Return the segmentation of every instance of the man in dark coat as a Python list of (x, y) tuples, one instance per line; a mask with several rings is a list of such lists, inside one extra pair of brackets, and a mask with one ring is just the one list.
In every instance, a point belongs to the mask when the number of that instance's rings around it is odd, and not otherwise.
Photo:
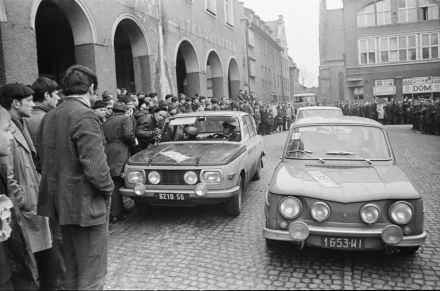
[(106, 142), (105, 148), (107, 157), (107, 163), (110, 169), (110, 173), (115, 186), (113, 192), (111, 202), (111, 221), (115, 222), (122, 219), (123, 212), (124, 208), (121, 194), (120, 194), (119, 190), (124, 184), (124, 180), (121, 176), (125, 164), (130, 156), (130, 148), (135, 146), (136, 142), (134, 131), (133, 123), (130, 117), (125, 113), (128, 109), (126, 105), (117, 101), (113, 107), (114, 115), (107, 120), (103, 125), (103, 129)]
[(102, 128), (98, 117), (91, 108), (97, 99), (96, 92), (98, 83), (96, 74), (88, 68), (80, 65), (75, 65), (67, 69), (61, 83), (67, 97), (63, 103), (56, 108), (48, 112), (43, 119), (38, 137), (38, 147), (42, 165), (42, 176), (40, 186), (38, 206), (38, 214), (53, 218), (57, 216), (61, 228), (66, 257), (66, 289), (103, 289), (105, 282), (107, 270), (107, 248), (110, 201), (114, 186), (106, 160)]
[(153, 114), (144, 115), (139, 118), (137, 125), (136, 132), (136, 136), (138, 140), (140, 145), (143, 149), (147, 148), (151, 144), (153, 144), (161, 138), (160, 133), (163, 126), (164, 119), (168, 116), (167, 109), (165, 108), (156, 108), (153, 112)]

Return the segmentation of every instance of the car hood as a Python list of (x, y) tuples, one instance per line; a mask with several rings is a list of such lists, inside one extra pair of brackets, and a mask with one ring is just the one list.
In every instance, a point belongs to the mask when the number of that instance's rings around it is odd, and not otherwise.
[(245, 151), (245, 146), (239, 143), (223, 143), (213, 142), (209, 143), (193, 142), (188, 142), (184, 143), (162, 143), (155, 146), (151, 145), (146, 149), (136, 154), (128, 160), (129, 164), (157, 166), (159, 165), (164, 166), (176, 165), (183, 166), (193, 166), (197, 165), (202, 166), (225, 165), (232, 161)]
[(271, 182), (270, 192), (278, 194), (304, 196), (313, 198), (333, 201), (343, 203), (361, 202), (364, 201), (390, 199), (416, 199), (420, 197), (406, 176), (396, 165), (360, 166), (346, 165), (348, 166), (310, 166), (306, 165), (300, 166), (282, 163), (277, 168)]

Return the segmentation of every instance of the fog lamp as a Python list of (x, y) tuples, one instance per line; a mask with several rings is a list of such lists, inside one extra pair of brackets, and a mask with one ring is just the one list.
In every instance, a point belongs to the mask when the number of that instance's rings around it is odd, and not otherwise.
[(195, 191), (196, 196), (202, 197), (206, 195), (207, 193), (207, 188), (206, 184), (202, 183), (198, 183), (196, 186), (194, 191)]
[(307, 239), (309, 235), (310, 231), (308, 226), (303, 222), (299, 221), (292, 223), (289, 228), (289, 233), (293, 240), (296, 241), (303, 241)]
[(146, 193), (146, 188), (144, 184), (136, 184), (134, 187), (134, 192), (135, 194), (140, 196)]
[(403, 232), (401, 228), (395, 225), (388, 225), (382, 232), (381, 236), (383, 241), (388, 245), (389, 245), (393, 246), (397, 244), (402, 240), (403, 236)]
[(288, 227), (288, 222), (283, 220), (281, 221), (280, 221), (279, 225), (281, 229), (287, 229)]

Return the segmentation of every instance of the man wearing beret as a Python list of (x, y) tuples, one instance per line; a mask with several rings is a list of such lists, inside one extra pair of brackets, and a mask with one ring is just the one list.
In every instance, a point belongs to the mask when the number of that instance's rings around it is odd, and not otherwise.
[(92, 108), (97, 99), (96, 92), (98, 81), (96, 74), (86, 66), (75, 65), (67, 69), (60, 83), (66, 96), (64, 102), (54, 109), (48, 112), (43, 119), (38, 137), (38, 147), (42, 165), (42, 177), (40, 187), (38, 205), (38, 213), (50, 217), (58, 217), (64, 245), (67, 270), (65, 285), (66, 289), (103, 289), (105, 282), (107, 270), (107, 255), (108, 225), (111, 197), (114, 187), (106, 160), (103, 133), (99, 119)]
[(34, 91), (29, 87), (22, 84), (16, 83), (4, 85), (1, 89), (1, 95), (0, 104), (9, 112), (12, 121), (11, 126), (11, 133), (13, 137), (8, 158), (1, 167), (6, 167), (8, 172), (7, 178), (10, 196), (19, 209), (19, 214), (25, 236), (28, 242), (30, 249), (34, 255), (37, 262), (40, 284), (43, 289), (52, 288), (49, 284), (50, 278), (47, 268), (47, 262), (51, 260), (52, 250), (52, 240), (48, 217), (37, 215), (37, 204), (39, 192), (39, 176), (34, 163), (34, 159), (36, 151), (26, 125), (22, 119), (31, 116), (32, 109), (34, 105), (33, 98)]

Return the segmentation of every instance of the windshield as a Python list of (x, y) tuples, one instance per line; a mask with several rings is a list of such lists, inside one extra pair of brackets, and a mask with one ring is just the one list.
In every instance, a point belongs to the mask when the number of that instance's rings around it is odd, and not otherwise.
[(289, 136), (288, 145), (285, 154), (285, 158), (302, 159), (334, 159), (387, 160), (391, 160), (391, 154), (384, 133), (380, 128), (363, 126), (331, 125), (333, 126), (312, 126), (295, 128)]
[(241, 141), (240, 126), (237, 118), (228, 116), (211, 116), (207, 117), (204, 116), (200, 117), (177, 117), (170, 120), (165, 125), (161, 142), (178, 141), (233, 141), (237, 142)]
[(306, 109), (304, 110), (299, 110), (298, 114), (297, 119), (309, 117), (317, 117), (315, 116), (326, 118), (339, 118), (343, 116), (342, 112), (340, 110), (336, 109)]

